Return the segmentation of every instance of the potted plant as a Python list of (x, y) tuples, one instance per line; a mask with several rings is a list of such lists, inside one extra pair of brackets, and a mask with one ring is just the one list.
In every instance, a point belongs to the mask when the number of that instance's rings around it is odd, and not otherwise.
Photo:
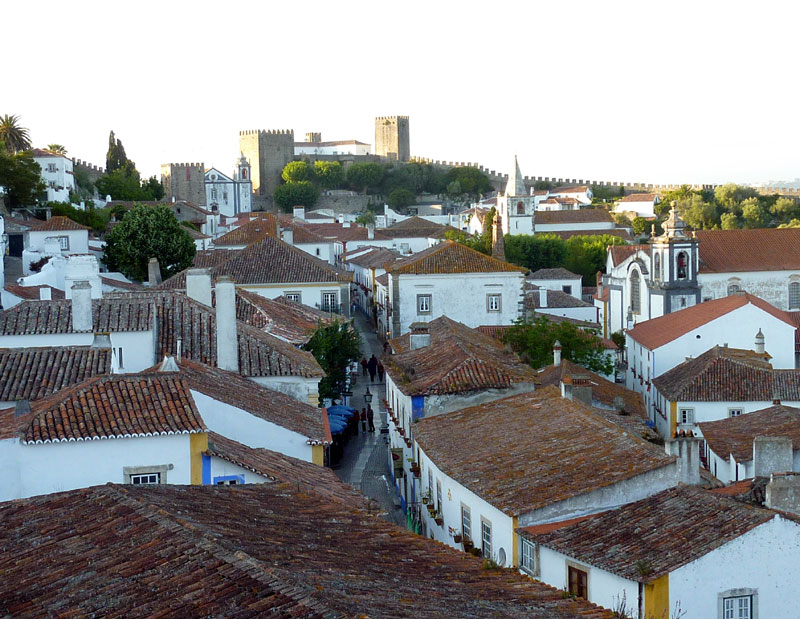
[(422, 495), (422, 502), (424, 505), (428, 505), (430, 501), (430, 491), (425, 491)]
[(435, 521), (438, 526), (442, 526), (443, 524), (443, 517), (440, 515), (442, 514), (437, 514), (434, 518)]
[(457, 530), (453, 532), (453, 539), (456, 544), (461, 543), (462, 541), (462, 537), (461, 532)]
[(471, 539), (465, 538), (464, 537), (462, 542), (465, 552), (470, 552), (474, 545)]

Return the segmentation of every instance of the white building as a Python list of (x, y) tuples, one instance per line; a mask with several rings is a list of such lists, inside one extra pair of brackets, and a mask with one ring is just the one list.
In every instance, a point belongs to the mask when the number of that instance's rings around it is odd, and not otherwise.
[[(5, 258), (8, 248), (8, 236), (5, 231), (5, 224), (3, 216), (0, 214), (0, 292), (5, 288), (5, 275), (4, 264)], [(1, 302), (0, 306), (2, 306)]]
[(593, 197), (593, 193), (591, 189), (588, 185), (579, 185), (575, 186), (562, 186), (549, 191), (549, 196), (560, 198), (571, 198), (577, 200), (580, 204), (585, 205), (591, 204)]
[(545, 314), (598, 325), (598, 310), (594, 305), (574, 296), (569, 293), (532, 285), (527, 282), (524, 302), (525, 314), (529, 318), (535, 314)]
[(396, 262), (389, 269), (389, 301), (387, 310), (392, 337), (398, 337), (408, 331), (412, 323), (430, 321), (440, 316), (445, 316), (472, 327), (487, 325), (510, 325), (520, 317), (525, 269), (485, 255), (454, 241), (445, 241), (417, 254)]
[(206, 204), (213, 211), (225, 216), (233, 216), (252, 211), (252, 181), (250, 177), (250, 165), (246, 158), (242, 155), (237, 163), (235, 172), (232, 178), (213, 167), (205, 171), (205, 182)]
[(515, 155), (513, 171), (509, 176), (504, 195), (497, 196), (497, 213), (501, 219), (503, 235), (533, 234), (534, 228), (535, 200), (525, 186), (516, 156)]
[[(370, 155), (370, 144), (364, 143), (356, 140), (324, 141), (317, 139), (316, 141), (298, 142), (294, 142), (294, 152), (295, 156), (310, 155)], [(314, 134), (318, 137), (320, 134)]]
[(618, 608), (623, 601), (629, 616), (639, 619), (682, 616), (709, 619), (752, 619), (756, 617), (791, 617), (796, 614), (795, 595), (797, 570), (800, 564), (796, 550), (800, 545), (800, 523), (773, 510), (747, 505), (732, 498), (690, 486), (680, 486), (620, 507), (574, 519), (520, 529), (521, 570), (546, 583), (608, 608)]
[(660, 202), (660, 195), (652, 193), (637, 193), (625, 196), (619, 199), (615, 205), (614, 212), (627, 215), (632, 219), (636, 217), (651, 218), (656, 218), (655, 208)]
[(365, 247), (350, 251), (342, 256), (343, 262), (346, 269), (353, 273), (353, 290), (351, 294), (351, 302), (355, 303), (357, 307), (376, 322), (378, 310), (376, 306), (375, 291), (376, 284), (375, 279), (387, 272), (385, 267), (400, 258), (399, 254), (387, 249), (375, 247)]
[(54, 216), (46, 221), (30, 220), (31, 228), (25, 232), (23, 237), (24, 247), (22, 258), (23, 275), (28, 275), (32, 272), (30, 267), (31, 263), (41, 261), (45, 258), (55, 256), (65, 256), (73, 254), (89, 254), (88, 237), (88, 228), (64, 216)]
[(540, 269), (530, 274), (526, 279), (526, 281), (541, 288), (563, 292), (573, 296), (578, 299), (582, 299), (582, 277), (563, 268), (546, 268)]
[(48, 259), (47, 263), (42, 266), (39, 271), (18, 279), (17, 283), (23, 287), (44, 286), (62, 291), (65, 298), (70, 299), (72, 295), (72, 285), (78, 281), (88, 281), (91, 287), (92, 298), (99, 299), (103, 292), (103, 283), (100, 273), (97, 258), (92, 255), (69, 255), (63, 256), (58, 254)]
[(69, 193), (75, 190), (75, 185), (72, 160), (64, 155), (57, 154), (41, 149), (33, 149), (33, 157), (41, 169), (41, 177), (47, 188), (47, 202), (69, 202)]

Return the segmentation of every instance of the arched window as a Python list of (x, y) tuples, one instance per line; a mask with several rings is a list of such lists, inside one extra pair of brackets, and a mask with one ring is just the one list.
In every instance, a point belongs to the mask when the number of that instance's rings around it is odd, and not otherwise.
[(789, 285), (789, 309), (800, 309), (800, 282), (791, 282)]
[(640, 276), (638, 270), (633, 270), (630, 275), (630, 295), (631, 297), (630, 302), (632, 314), (641, 314), (640, 281)]
[(680, 251), (677, 256), (677, 279), (687, 279), (688, 275), (688, 265), (689, 267), (688, 254), (684, 251)]
[(242, 169), (241, 176), (242, 180), (246, 180), (247, 178), (247, 169), (245, 168), (246, 169)]
[(728, 296), (733, 295), (741, 291), (741, 287), (737, 284), (736, 283), (732, 283), (728, 285), (727, 290), (727, 294)]
[(654, 257), (654, 273), (655, 279), (660, 280), (661, 278), (661, 261), (660, 254), (656, 253)]
[(524, 215), (525, 213), (524, 203), (520, 200), (517, 204), (517, 215)]

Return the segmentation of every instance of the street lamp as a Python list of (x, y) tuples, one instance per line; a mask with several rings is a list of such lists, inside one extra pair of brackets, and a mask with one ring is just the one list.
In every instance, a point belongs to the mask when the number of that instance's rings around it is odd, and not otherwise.
[(368, 387), (367, 386), (364, 396), (364, 400), (367, 405), (371, 403), (373, 396), (370, 392)]

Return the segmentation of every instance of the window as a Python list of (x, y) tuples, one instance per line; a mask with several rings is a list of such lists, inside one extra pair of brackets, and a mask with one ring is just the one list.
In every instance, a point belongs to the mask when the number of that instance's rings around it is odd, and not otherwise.
[(316, 248), (316, 255), (319, 256), (320, 256), (320, 249), (318, 248)]
[(680, 251), (677, 256), (677, 279), (687, 279), (688, 275), (688, 254), (684, 251)]
[(789, 309), (800, 309), (800, 282), (791, 282), (789, 285), (789, 291), (788, 295), (789, 299)]
[(338, 310), (338, 296), (337, 292), (322, 292), (322, 308), (324, 311), (335, 312)]
[(630, 293), (631, 297), (630, 301), (630, 305), (632, 313), (637, 315), (641, 313), (640, 283), (640, 276), (638, 271), (635, 270), (631, 272), (630, 279)]
[(123, 349), (122, 347), (118, 347), (117, 352), (118, 350), (118, 362), (119, 368), (123, 368), (124, 367), (123, 356)]
[(247, 173), (248, 175), (247, 169), (242, 169), (241, 174), (241, 178), (244, 180), (248, 179), (247, 178)]
[(522, 549), (522, 553), (521, 568), (532, 575), (537, 576), (535, 552), (535, 547), (534, 543), (526, 539), (521, 539)]
[(572, 286), (570, 285), (563, 285), (562, 287), (562, 291), (567, 294), (572, 295)]
[(64, 236), (47, 237), (47, 240), (50, 241), (54, 240), (58, 242), (60, 249), (67, 252), (70, 248), (69, 236), (64, 235)]
[(213, 478), (213, 485), (240, 485), (245, 483), (244, 475), (230, 475), (226, 476), (218, 476)]
[(218, 196), (218, 195), (216, 187), (212, 187), (211, 190), (211, 199), (213, 200), (217, 200)]
[(145, 474), (135, 474), (130, 476), (130, 484), (135, 485), (141, 485), (160, 484), (160, 473), (149, 473)]
[(487, 294), (487, 312), (501, 312), (501, 294)]
[(735, 284), (729, 284), (727, 290), (727, 294), (728, 296), (733, 295), (741, 291), (741, 289), (739, 285)]
[(570, 594), (574, 595), (580, 598), (588, 599), (588, 572), (571, 565), (568, 565), (568, 586)]
[(735, 417), (739, 416), (743, 414), (743, 409), (739, 408), (730, 408), (732, 409), (728, 409), (729, 417)]
[(482, 545), (482, 555), (486, 558), (492, 558), (492, 530), (491, 523), (485, 519), (481, 519)]
[(462, 535), (465, 540), (472, 540), (471, 527), (471, 511), (469, 507), (463, 504), (461, 506), (461, 513)]
[(442, 496), (442, 488), (441, 481), (437, 478), (436, 485), (436, 507), (437, 511), (440, 515), (443, 513)]
[(725, 598), (723, 604), (723, 615), (724, 619), (751, 619), (752, 615), (752, 596), (740, 596), (738, 597), (733, 597)]
[(656, 253), (654, 257), (654, 273), (655, 279), (661, 279), (661, 259), (660, 254)]
[(525, 213), (524, 203), (520, 200), (517, 204), (517, 215), (524, 215)]
[(694, 409), (691, 408), (679, 409), (678, 421), (682, 425), (693, 425), (695, 422)]
[(417, 296), (417, 314), (431, 314), (431, 294), (421, 294)]
[(301, 293), (299, 292), (288, 292), (284, 293), (284, 295), (287, 299), (294, 302), (301, 303)]
[(57, 171), (56, 164), (52, 163), (49, 163), (47, 167), (47, 171), (51, 173), (55, 173)]
[(123, 467), (123, 473), (124, 483), (135, 485), (144, 485), (167, 484), (167, 471), (173, 468), (173, 465), (169, 465), (138, 466), (128, 467)]

